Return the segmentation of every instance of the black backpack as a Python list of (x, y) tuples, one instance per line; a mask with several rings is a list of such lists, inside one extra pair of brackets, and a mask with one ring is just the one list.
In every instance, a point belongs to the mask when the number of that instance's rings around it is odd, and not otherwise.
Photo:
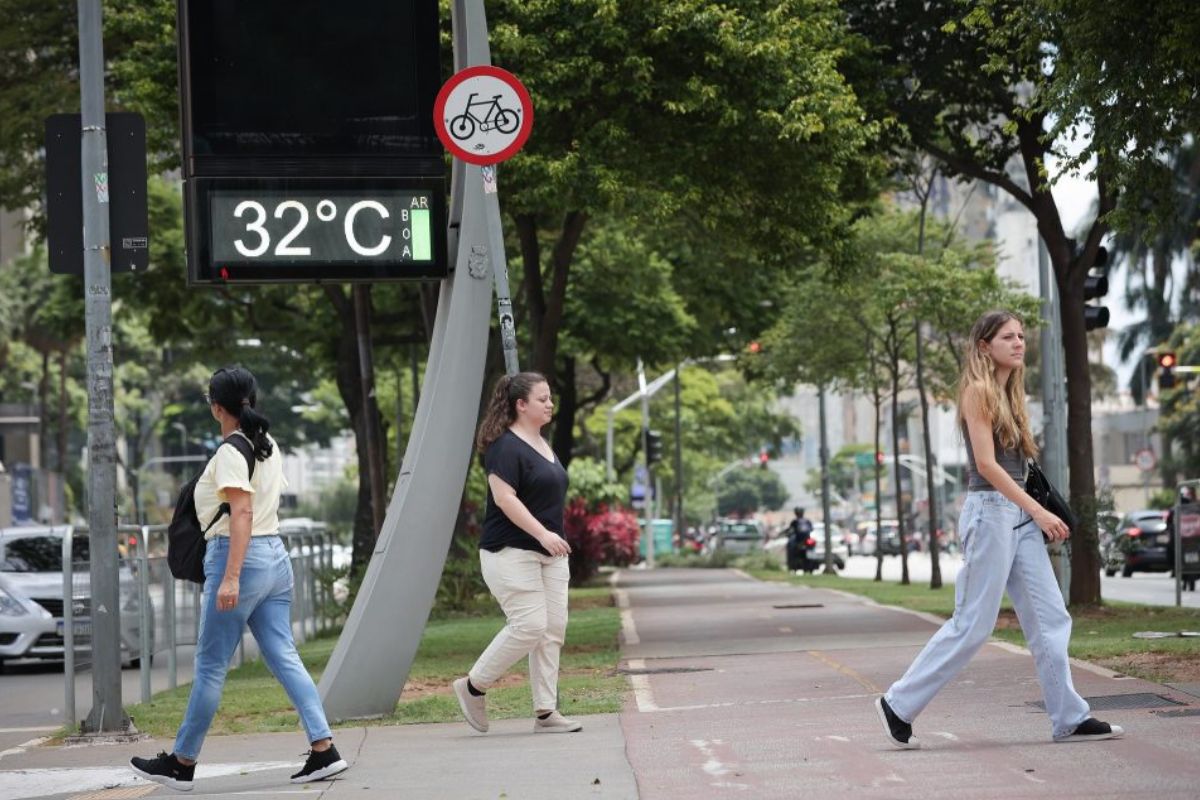
[[(220, 504), (217, 515), (202, 529), (197, 514), (193, 490), (204, 471), (203, 469), (182, 487), (168, 528), (167, 563), (174, 578), (203, 584), (205, 579), (204, 572), (204, 560), (206, 552), (205, 535), (220, 518), (231, 511), (228, 503)], [(221, 443), (233, 445), (246, 458), (250, 479), (254, 473), (256, 462), (252, 445), (247, 438), (239, 433), (233, 433)]]

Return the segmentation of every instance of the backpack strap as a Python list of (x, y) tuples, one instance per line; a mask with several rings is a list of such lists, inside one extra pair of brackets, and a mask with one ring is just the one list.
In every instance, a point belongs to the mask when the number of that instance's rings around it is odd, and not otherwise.
[[(229, 444), (239, 451), (246, 460), (250, 479), (252, 479), (255, 470), (256, 462), (253, 446), (247, 437), (238, 432), (234, 432), (223, 441), (221, 446)], [(223, 516), (230, 513), (230, 506), (227, 502), (220, 505), (217, 513), (210, 522), (203, 530), (203, 535), (207, 533)]]

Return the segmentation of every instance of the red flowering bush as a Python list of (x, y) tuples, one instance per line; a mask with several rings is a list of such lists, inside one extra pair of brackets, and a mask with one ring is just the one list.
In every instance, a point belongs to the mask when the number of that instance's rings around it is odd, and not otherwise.
[(638, 547), (640, 531), (637, 519), (631, 511), (619, 507), (610, 508), (605, 504), (599, 504), (596, 510), (589, 510), (587, 500), (576, 496), (567, 506), (564, 516), (566, 538), (572, 549), (570, 559), (571, 579), (573, 584), (579, 585), (594, 577), (601, 565), (626, 566), (638, 559)]

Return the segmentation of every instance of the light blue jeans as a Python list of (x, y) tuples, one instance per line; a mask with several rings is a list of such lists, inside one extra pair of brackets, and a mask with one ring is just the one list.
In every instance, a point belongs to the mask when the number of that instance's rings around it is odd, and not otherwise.
[(174, 754), (196, 760), (218, 706), (229, 663), (247, 625), (257, 641), (262, 657), (270, 671), (281, 684), (298, 712), (310, 743), (329, 737), (331, 733), (315, 684), (301, 661), (295, 646), (291, 624), (292, 570), (287, 550), (278, 536), (251, 537), (241, 572), (238, 605), (230, 611), (217, 611), (216, 606), (217, 593), (224, 574), (229, 551), (229, 538), (220, 535), (208, 542), (204, 565), (205, 577), (193, 683), (186, 712), (175, 742)]
[(1027, 514), (998, 491), (969, 492), (959, 520), (965, 562), (957, 577), (955, 612), (930, 640), (900, 680), (893, 684), (884, 697), (901, 720), (911, 723), (943, 687), (953, 679), (988, 640), (997, 620), (1003, 594), (1007, 590), (1035, 663), (1054, 738), (1070, 735), (1089, 714), (1089, 707), (1073, 687), (1067, 650), (1073, 624), (1061, 596), (1040, 531)]

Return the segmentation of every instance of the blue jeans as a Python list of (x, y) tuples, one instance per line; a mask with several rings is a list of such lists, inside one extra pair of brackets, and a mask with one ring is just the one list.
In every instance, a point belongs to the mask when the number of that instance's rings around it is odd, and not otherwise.
[(997, 620), (1003, 594), (1007, 590), (1032, 655), (1055, 739), (1069, 735), (1089, 714), (1089, 707), (1073, 687), (1067, 651), (1072, 625), (1051, 566), (1040, 530), (1024, 511), (997, 491), (969, 493), (960, 517), (964, 563), (956, 581), (956, 601), (954, 615), (934, 635), (901, 679), (892, 685), (884, 697), (900, 719), (912, 723), (938, 692), (960, 672), (989, 638)]
[(315, 684), (300, 659), (295, 646), (291, 624), (292, 569), (286, 548), (277, 536), (251, 537), (240, 576), (238, 605), (230, 611), (217, 611), (216, 606), (217, 593), (224, 574), (229, 551), (229, 538), (220, 535), (208, 542), (204, 565), (205, 577), (193, 683), (185, 716), (177, 735), (174, 750), (176, 755), (195, 760), (218, 707), (229, 663), (248, 624), (266, 664), (298, 711), (310, 743), (329, 737), (331, 733)]

